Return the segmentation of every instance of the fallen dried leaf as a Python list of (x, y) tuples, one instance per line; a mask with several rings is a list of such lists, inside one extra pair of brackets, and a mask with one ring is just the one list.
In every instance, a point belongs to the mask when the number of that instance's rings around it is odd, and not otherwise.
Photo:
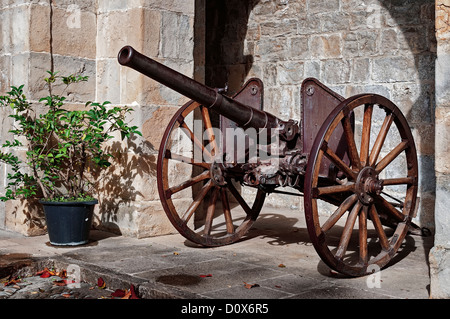
[(54, 283), (53, 284), (57, 286), (66, 286), (66, 284), (65, 280), (56, 280), (52, 282)]
[(58, 274), (57, 272), (57, 276), (58, 276), (64, 279), (67, 278), (67, 271), (65, 270), (60, 271)]
[(179, 253), (178, 252), (174, 252), (173, 255), (179, 255)]
[(57, 273), (53, 270), (49, 270), (46, 266), (46, 268), (44, 268), (44, 270), (37, 272), (36, 275), (40, 275), (41, 278), (48, 278), (52, 276), (55, 276), (56, 274)]
[(72, 297), (71, 296), (71, 294), (69, 293), (63, 293), (62, 296), (66, 298)]
[(278, 267), (283, 268), (287, 267), (285, 265), (281, 263), (281, 264), (278, 265)]
[(260, 285), (258, 284), (249, 284), (245, 282), (244, 283), (244, 287), (248, 289), (250, 289), (256, 287), (260, 287)]
[(21, 282), (21, 279), (16, 276), (17, 277), (10, 277), (8, 281), (4, 283), (4, 286), (7, 286), (16, 285), (16, 284)]
[(102, 277), (99, 277), (97, 281), (97, 284), (98, 288), (103, 289), (107, 288), (106, 287), (106, 283), (103, 279)]
[(131, 291), (130, 290), (126, 290), (125, 293), (125, 295), (120, 299), (130, 299), (131, 295)]
[(131, 298), (129, 299), (139, 299), (139, 297), (137, 295), (135, 291), (135, 288), (133, 284), (131, 284), (130, 289), (131, 294)]
[(112, 297), (121, 298), (125, 296), (126, 295), (126, 291), (125, 291), (121, 289), (118, 289), (114, 291), (111, 295)]

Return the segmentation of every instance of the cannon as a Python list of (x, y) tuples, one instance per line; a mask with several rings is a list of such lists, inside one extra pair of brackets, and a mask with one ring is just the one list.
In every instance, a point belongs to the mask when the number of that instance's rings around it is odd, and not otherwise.
[(195, 244), (210, 247), (231, 244), (246, 236), (259, 214), (268, 195), (274, 193), (303, 197), (307, 229), (311, 241), (320, 258), (331, 268), (348, 276), (362, 276), (386, 266), (397, 253), (408, 232), (420, 233), (420, 228), (411, 222), (416, 212), (418, 181), (418, 163), (413, 135), (405, 117), (397, 106), (385, 97), (375, 94), (359, 94), (346, 99), (314, 78), (306, 78), (301, 85), (301, 115), (299, 120), (283, 120), (263, 110), (263, 81), (252, 77), (233, 96), (228, 96), (227, 88), (210, 88), (140, 53), (128, 45), (119, 51), (118, 62), (133, 69), (192, 99), (176, 111), (164, 132), (158, 153), (157, 168), (157, 184), (161, 203), (170, 221), (180, 234)]

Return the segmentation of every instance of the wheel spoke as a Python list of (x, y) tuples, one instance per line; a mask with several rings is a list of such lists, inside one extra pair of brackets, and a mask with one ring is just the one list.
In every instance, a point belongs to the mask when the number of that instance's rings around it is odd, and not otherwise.
[(372, 104), (365, 105), (363, 124), (361, 140), (360, 162), (362, 166), (366, 166), (368, 164), (369, 158), (370, 137), (372, 117), (373, 111), (373, 104)]
[(405, 140), (400, 143), (390, 152), (381, 160), (378, 163), (375, 168), (375, 170), (379, 173), (387, 166), (399, 156), (408, 146), (409, 142)]
[(211, 153), (207, 150), (204, 146), (197, 138), (194, 134), (186, 124), (186, 123), (183, 122), (180, 124), (183, 129), (182, 130), (191, 140), (194, 144), (196, 146), (202, 151), (202, 156), (206, 156), (207, 158), (207, 160), (211, 161), (212, 159)]
[(370, 166), (374, 166), (376, 162), (387, 135), (388, 132), (393, 121), (394, 117), (393, 113), (389, 113), (385, 118), (373, 147), (372, 151), (370, 155), (369, 162)]
[(341, 261), (346, 251), (351, 237), (352, 231), (354, 227), (355, 222), (362, 205), (360, 201), (357, 201), (347, 219), (346, 223), (344, 227), (338, 248), (336, 253), (335, 258)]
[(368, 206), (364, 206), (359, 215), (359, 245), (360, 259), (360, 263), (364, 265), (367, 264), (368, 260), (368, 248), (367, 237), (368, 239), (367, 230), (367, 222)]
[(203, 200), (206, 195), (208, 192), (213, 186), (213, 183), (210, 179), (202, 188), (195, 198), (194, 200), (186, 211), (181, 218), (183, 224), (187, 224), (190, 219), (195, 211)]
[(215, 210), (216, 206), (217, 196), (218, 198), (219, 188), (215, 187), (212, 192), (208, 206), (206, 216), (205, 222), (204, 233), (205, 235), (209, 235), (211, 234), (212, 224), (214, 217)]
[(343, 214), (353, 206), (357, 199), (357, 195), (353, 193), (353, 195), (349, 197), (344, 201), (341, 204), (338, 208), (327, 220), (323, 225), (322, 227), (322, 231), (325, 232), (332, 228), (336, 223), (342, 216)]
[(344, 116), (343, 121), (344, 134), (346, 138), (347, 141), (348, 151), (351, 163), (353, 168), (358, 170), (362, 167), (361, 166), (357, 149), (356, 144), (354, 138), (354, 133), (352, 128), (351, 125), (349, 116)]
[(396, 220), (403, 223), (405, 216), (395, 208), (392, 204), (387, 201), (381, 196), (377, 196), (376, 198), (378, 203), (380, 207), (378, 208), (382, 208), (382, 211), (388, 214), (394, 218)]
[(252, 209), (251, 209), (239, 193), (235, 187), (230, 180), (228, 183), (228, 187), (230, 191), (235, 198), (238, 202), (242, 208), (243, 208), (247, 215), (252, 215), (253, 213)]
[(210, 152), (212, 156), (216, 155), (217, 153), (217, 145), (210, 118), (208, 109), (207, 108), (202, 106), (201, 108), (202, 116), (205, 127), (206, 132), (208, 136), (208, 138), (212, 147)]
[(315, 192), (314, 196), (319, 197), (317, 196), (328, 194), (344, 193), (345, 192), (352, 191), (356, 188), (354, 183), (347, 183), (349, 184), (341, 185), (336, 185), (323, 187), (319, 187), (312, 190)]
[(375, 228), (375, 229), (380, 240), (380, 244), (383, 250), (389, 250), (390, 247), (389, 242), (385, 233), (380, 219), (376, 210), (375, 205), (371, 205), (369, 209), (369, 215)]
[(197, 162), (192, 158), (191, 158), (181, 155), (174, 153), (169, 150), (166, 150), (165, 154), (165, 158), (167, 159), (171, 159), (177, 161), (190, 164), (196, 166), (208, 169), (210, 168), (210, 164), (205, 162)]
[(382, 180), (383, 186), (395, 185), (410, 184), (414, 184), (416, 179), (413, 177), (405, 177), (401, 178), (397, 178), (387, 179)]
[(355, 172), (352, 171), (349, 166), (342, 161), (331, 148), (330, 149), (325, 141), (322, 146), (322, 149), (326, 157), (332, 161), (340, 170), (344, 172), (344, 173), (349, 179), (356, 180), (356, 176)]
[(227, 195), (226, 190), (225, 188), (221, 188), (221, 199), (223, 207), (224, 215), (226, 223), (227, 233), (230, 234), (234, 233), (234, 227), (232, 218), (228, 199)]
[(194, 185), (199, 182), (204, 180), (210, 178), (210, 172), (208, 171), (204, 171), (204, 172), (194, 177), (189, 179), (178, 185), (172, 187), (167, 190), (166, 191), (166, 197), (169, 198), (174, 194)]

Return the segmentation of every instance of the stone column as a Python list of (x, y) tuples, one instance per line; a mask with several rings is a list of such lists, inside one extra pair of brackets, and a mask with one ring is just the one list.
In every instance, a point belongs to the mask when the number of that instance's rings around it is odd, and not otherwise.
[(110, 1), (98, 0), (97, 33), (97, 87), (96, 100), (101, 101), (108, 100), (114, 104), (131, 105), (135, 110), (132, 116), (133, 123), (141, 129), (143, 138), (137, 138), (126, 144), (115, 143), (111, 145), (116, 153), (118, 160), (106, 173), (100, 184), (100, 202), (97, 213), (101, 220), (100, 226), (107, 230), (117, 231), (126, 236), (145, 237), (166, 234), (174, 231), (163, 210), (158, 196), (156, 174), (157, 154), (162, 135), (171, 117), (186, 100), (186, 98), (131, 69), (118, 65), (117, 54), (124, 45), (130, 45), (142, 53), (190, 77), (194, 77), (194, 22), (195, 0), (164, 1), (160, 0)]
[(449, 145), (450, 135), (450, 23), (450, 0), (436, 0), (436, 35), (437, 41), (436, 80), (436, 109), (435, 113), (436, 129), (435, 141), (436, 159), (435, 165), (436, 181), (435, 229), (435, 245), (432, 249), (429, 256), (430, 260), (430, 273), (431, 277), (430, 294), (432, 298), (450, 298), (450, 213), (449, 209), (450, 205), (450, 149)]

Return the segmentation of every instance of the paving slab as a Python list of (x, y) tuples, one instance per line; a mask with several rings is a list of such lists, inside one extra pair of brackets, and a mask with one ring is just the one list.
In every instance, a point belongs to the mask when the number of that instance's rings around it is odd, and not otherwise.
[(90, 242), (84, 246), (63, 248), (50, 246), (47, 236), (25, 237), (5, 231), (0, 232), (0, 269), (6, 269), (14, 255), (23, 269), (37, 269), (45, 264), (60, 268), (75, 265), (81, 268), (82, 281), (94, 284), (100, 275), (107, 283), (109, 289), (123, 289), (135, 284), (141, 298), (214, 299), (419, 299), (429, 299), (429, 282), (428, 251), (433, 246), (432, 237), (408, 236), (398, 255), (386, 268), (371, 276), (356, 278), (350, 278), (332, 271), (320, 260), (309, 239), (303, 215), (293, 210), (265, 208), (246, 238), (232, 245), (213, 248), (201, 248), (191, 243), (178, 234), (141, 239), (131, 238), (93, 230)]

